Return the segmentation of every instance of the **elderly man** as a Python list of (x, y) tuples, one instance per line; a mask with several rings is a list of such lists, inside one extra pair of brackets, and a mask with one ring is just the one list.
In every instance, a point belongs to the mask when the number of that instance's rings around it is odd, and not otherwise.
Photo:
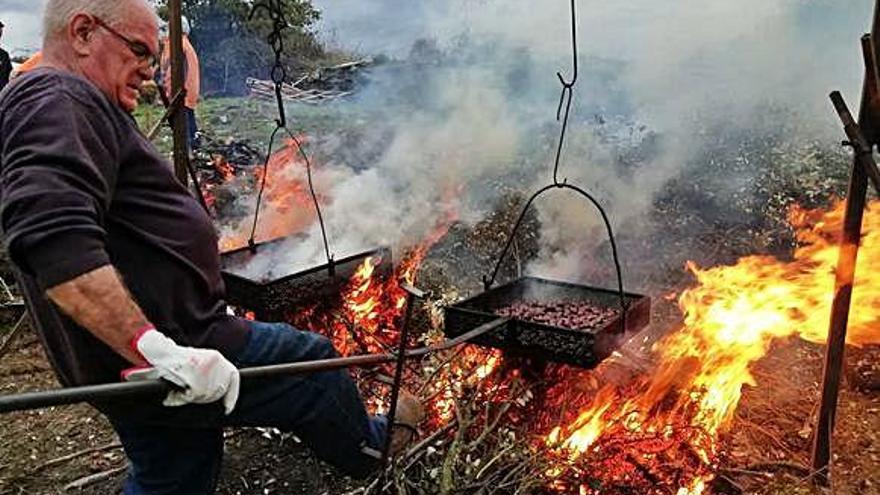
[[(102, 384), (124, 378), (161, 377), (179, 386), (163, 402), (124, 401), (93, 404), (106, 414), (120, 437), (132, 467), (124, 489), (125, 494), (196, 494), (213, 493), (223, 453), (223, 426), (271, 426), (296, 433), (322, 458), (355, 475), (366, 475), (376, 467), (375, 450), (380, 448), (387, 425), (383, 417), (369, 417), (348, 373), (330, 372), (251, 383), (239, 394), (239, 367), (325, 358), (336, 355), (328, 339), (281, 324), (252, 323), (227, 315), (215, 233), (210, 220), (138, 129), (129, 113), (136, 107), (140, 85), (153, 77), (158, 47), (158, 21), (147, 0), (48, 0), (44, 16), (43, 62), (40, 67), (14, 80), (0, 98), (0, 220), (8, 249), (46, 351), (63, 385)], [(408, 397), (402, 405), (402, 421), (411, 426), (421, 416), (417, 402)], [(403, 427), (394, 436), (409, 434)]]

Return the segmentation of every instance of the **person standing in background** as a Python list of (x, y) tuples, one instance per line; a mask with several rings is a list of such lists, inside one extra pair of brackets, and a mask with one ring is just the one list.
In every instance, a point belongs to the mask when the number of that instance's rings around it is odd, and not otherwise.
[[(0, 48), (0, 90), (3, 90), (8, 83), (13, 69), (9, 55), (6, 51)], [(4, 24), (0, 20), (0, 39), (2, 39)]]
[(12, 74), (11, 79), (13, 79), (34, 69), (38, 67), (42, 62), (42, 51), (38, 51), (24, 62), (14, 69)]
[[(188, 149), (190, 153), (196, 144), (198, 128), (195, 112), (200, 98), (200, 66), (197, 54), (189, 39), (191, 28), (187, 18), (183, 16), (182, 20), (183, 34), (184, 72), (184, 88), (186, 92), (183, 109), (185, 113), (187, 122), (187, 141)], [(167, 25), (162, 24), (163, 41), (162, 39), (163, 49), (161, 57), (161, 85), (168, 101), (173, 101), (172, 86), (171, 53), (171, 46), (167, 31)]]

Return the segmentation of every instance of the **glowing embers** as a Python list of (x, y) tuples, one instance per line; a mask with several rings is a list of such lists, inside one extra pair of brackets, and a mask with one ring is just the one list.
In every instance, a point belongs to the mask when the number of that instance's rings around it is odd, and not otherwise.
[[(574, 374), (562, 375), (547, 393), (547, 410), (569, 405), (568, 413), (544, 417), (544, 444), (559, 461), (545, 474), (555, 488), (566, 493), (672, 493), (683, 495), (703, 493), (714, 474), (721, 445), (720, 437), (730, 425), (745, 385), (758, 385), (750, 367), (768, 353), (774, 340), (795, 337), (823, 344), (833, 299), (835, 266), (838, 257), (843, 207), (840, 202), (827, 211), (793, 208), (790, 218), (800, 243), (792, 258), (783, 260), (768, 256), (746, 256), (733, 265), (702, 268), (689, 264), (697, 284), (681, 293), (677, 302), (684, 316), (683, 324), (654, 345), (657, 367), (625, 386), (609, 385), (586, 401), (572, 399), (571, 391), (582, 378)], [(876, 201), (869, 204), (864, 217), (864, 233), (857, 266), (847, 340), (854, 345), (880, 342), (877, 309), (880, 305), (880, 287), (869, 274), (870, 268), (880, 262), (880, 208)], [(626, 487), (615, 491), (608, 487)]]
[[(445, 315), (447, 336), (454, 337), (501, 316), (508, 316), (513, 318), (507, 325), (498, 331), (480, 338), (474, 343), (506, 350), (514, 353), (587, 368), (594, 367), (611, 354), (621, 343), (623, 335), (618, 293), (569, 283), (526, 277), (491, 290), (447, 308)], [(636, 332), (646, 327), (650, 319), (650, 298), (641, 295), (627, 294), (626, 333)]]

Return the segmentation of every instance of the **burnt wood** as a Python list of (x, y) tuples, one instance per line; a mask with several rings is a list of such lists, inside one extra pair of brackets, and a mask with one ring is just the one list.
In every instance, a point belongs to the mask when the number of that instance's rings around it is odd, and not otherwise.
[[(814, 474), (813, 481), (818, 484), (828, 486), (830, 479), (830, 463), (832, 456), (832, 437), (836, 416), (845, 350), (846, 337), (857, 258), (862, 231), (863, 216), (867, 197), (868, 173), (862, 162), (862, 158), (857, 151), (852, 164), (845, 208), (844, 223), (836, 275), (834, 299), (832, 305), (828, 339), (823, 371), (822, 394), (815, 430), (811, 463)], [(871, 34), (863, 36), (861, 41), (865, 70), (858, 124), (866, 139), (868, 145), (872, 147), (878, 143), (878, 103), (878, 39), (880, 35), (880, 0), (875, 2)], [(834, 104), (839, 107), (839, 100)]]

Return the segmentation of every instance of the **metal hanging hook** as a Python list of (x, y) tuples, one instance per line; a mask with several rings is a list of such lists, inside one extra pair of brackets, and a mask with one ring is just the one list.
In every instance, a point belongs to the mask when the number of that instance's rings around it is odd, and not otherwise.
[(287, 79), (287, 72), (282, 59), (284, 51), (284, 30), (290, 27), (284, 14), (282, 0), (267, 0), (254, 4), (249, 14), (249, 20), (252, 20), (258, 11), (265, 10), (272, 21), (273, 27), (272, 32), (268, 35), (267, 40), (274, 53), (274, 64), (271, 70), (271, 78), (274, 85), (278, 114), (276, 121), (276, 127), (271, 135), (265, 159), (251, 233), (248, 241), (248, 245), (252, 252), (256, 252), (256, 234), (262, 200), (267, 183), (269, 166), (275, 141), (279, 132), (283, 130), (296, 146), (306, 165), (307, 177), (310, 194), (314, 204), (320, 227), (330, 277), (335, 276), (335, 263), (329, 249), (329, 243), (322, 211), (313, 184), (311, 161), (305, 152), (301, 142), (287, 127), (286, 112), (283, 97), (283, 85)]
[(561, 72), (557, 72), (558, 77), (563, 86), (569, 88), (569, 89), (575, 85), (578, 79), (578, 53), (577, 30), (577, 17), (575, 0), (571, 0), (571, 18), (572, 40), (573, 68), (573, 74), (571, 82), (566, 81)]
[(254, 4), (249, 15), (249, 20), (253, 19), (258, 11), (265, 10), (272, 22), (273, 30), (266, 38), (274, 53), (274, 64), (271, 70), (270, 77), (273, 82), (278, 110), (278, 116), (276, 123), (278, 127), (286, 127), (286, 113), (283, 98), (283, 84), (287, 78), (287, 73), (282, 59), (284, 51), (284, 31), (289, 25), (283, 11), (281, 0), (267, 0)]
[(565, 189), (573, 191), (589, 201), (598, 210), (607, 232), (617, 279), (617, 287), (621, 311), (621, 333), (626, 330), (626, 314), (627, 304), (624, 286), (622, 270), (612, 225), (609, 217), (604, 209), (594, 196), (578, 186), (569, 184), (567, 179), (559, 180), (558, 173), (574, 96), (574, 88), (578, 79), (578, 52), (576, 0), (570, 0), (571, 10), (571, 22), (573, 66), (572, 77), (570, 81), (565, 78), (561, 72), (557, 72), (557, 76), (562, 86), (562, 91), (557, 112), (557, 120), (562, 120), (562, 125), (556, 155), (552, 184), (544, 187), (530, 197), (517, 220), (511, 233), (490, 275), (482, 276), (485, 291), (490, 290), (500, 271), (501, 267), (532, 204), (541, 196), (551, 190)]
[[(561, 72), (557, 72), (557, 76), (562, 86), (562, 89), (559, 102), (557, 109), (557, 120), (562, 120), (562, 127), (558, 144), (553, 173), (553, 182), (558, 188), (567, 183), (567, 179), (564, 179), (560, 182), (558, 178), (558, 171), (560, 166), (562, 153), (566, 137), (571, 108), (574, 97), (574, 88), (578, 79), (578, 53), (577, 30), (577, 21), (575, 0), (571, 0), (571, 11), (572, 53), (573, 57), (572, 61), (573, 73), (571, 81), (567, 81)], [(563, 108), (566, 110), (563, 117)]]

